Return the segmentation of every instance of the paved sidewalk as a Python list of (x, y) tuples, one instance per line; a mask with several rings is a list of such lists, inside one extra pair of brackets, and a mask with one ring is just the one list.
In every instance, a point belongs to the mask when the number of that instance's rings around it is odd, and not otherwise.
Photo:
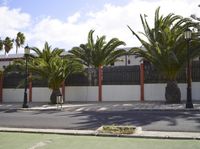
[[(166, 104), (163, 102), (100, 102), (102, 103), (94, 102), (89, 102), (87, 103), (66, 103), (62, 105), (62, 110), (75, 111), (118, 111), (137, 110), (175, 110), (182, 111), (189, 110), (200, 111), (200, 102), (195, 102), (193, 103), (194, 107), (193, 109), (186, 109), (185, 107), (185, 103), (177, 104)], [(22, 103), (6, 103), (0, 104), (0, 110), (7, 110), (11, 109), (22, 110), (61, 110), (61, 106), (59, 105), (51, 105), (47, 103), (36, 103), (32, 102), (34, 103), (29, 103), (29, 108), (22, 108)]]

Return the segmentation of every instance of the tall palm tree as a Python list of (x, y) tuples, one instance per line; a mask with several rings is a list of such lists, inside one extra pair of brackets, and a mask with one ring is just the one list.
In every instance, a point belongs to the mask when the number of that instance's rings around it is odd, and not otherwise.
[(92, 86), (92, 74), (94, 69), (92, 68), (94, 68), (92, 64), (92, 56), (91, 49), (88, 48), (87, 44), (81, 44), (80, 47), (73, 47), (72, 50), (71, 50), (68, 52), (74, 54), (71, 56), (78, 58), (79, 62), (89, 68), (86, 70), (88, 71), (87, 74), (88, 76), (89, 86)]
[(18, 48), (20, 48), (23, 44), (24, 46), (25, 41), (25, 37), (23, 33), (19, 32), (18, 31), (17, 36), (15, 40), (16, 46), (16, 55), (18, 52)]
[[(189, 27), (197, 28), (197, 24), (191, 21), (190, 19), (181, 17), (182, 16), (175, 15), (171, 13), (166, 16), (160, 16), (159, 12), (160, 8), (157, 8), (155, 12), (154, 27), (150, 28), (145, 16), (140, 15), (142, 24), (145, 32), (141, 34), (145, 36), (145, 39), (143, 39), (128, 26), (134, 36), (140, 41), (144, 48), (134, 48), (130, 50), (130, 53), (134, 54), (146, 60), (152, 64), (156, 68), (158, 72), (168, 80), (166, 88), (165, 96), (168, 103), (179, 103), (181, 99), (181, 95), (179, 87), (178, 88), (176, 79), (178, 74), (183, 67), (185, 67), (187, 61), (187, 57), (186, 42), (183, 35), (184, 31)], [(197, 57), (200, 53), (200, 42), (194, 37), (190, 44), (190, 59)]]
[(105, 66), (106, 66), (116, 61), (118, 61), (118, 58), (123, 55), (125, 55), (126, 51), (123, 49), (115, 49), (118, 47), (122, 45), (125, 45), (125, 42), (121, 41), (120, 40), (116, 38), (112, 38), (110, 41), (106, 42), (106, 36), (97, 37), (96, 41), (95, 42), (93, 36), (94, 30), (90, 30), (90, 31), (88, 34), (88, 40), (86, 44), (81, 44), (80, 47), (75, 47), (70, 50), (69, 53), (72, 53), (75, 57), (79, 58), (79, 59), (82, 63), (90, 68), (92, 67), (94, 68), (98, 68), (99, 72), (98, 77), (99, 75), (99, 101), (102, 101), (102, 67)]
[(13, 47), (13, 41), (10, 37), (6, 37), (4, 41), (3, 42), (4, 47), (5, 51), (5, 55), (7, 53), (9, 53), (9, 52)]

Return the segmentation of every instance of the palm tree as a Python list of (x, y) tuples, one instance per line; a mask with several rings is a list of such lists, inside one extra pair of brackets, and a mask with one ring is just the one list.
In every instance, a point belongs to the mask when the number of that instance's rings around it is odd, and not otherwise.
[(5, 51), (5, 55), (7, 53), (9, 53), (9, 52), (13, 47), (13, 41), (10, 37), (6, 37), (4, 41), (3, 42), (4, 47)]
[(18, 48), (20, 48), (23, 44), (24, 46), (25, 41), (25, 37), (23, 33), (19, 32), (18, 31), (17, 36), (15, 40), (16, 46), (16, 55), (18, 52)]
[(72, 59), (66, 58), (61, 58), (61, 57), (57, 55), (49, 59), (48, 62), (44, 59), (39, 57), (37, 58), (32, 59), (28, 66), (30, 71), (41, 79), (47, 79), (48, 85), (49, 88), (52, 89), (52, 93), (50, 97), (51, 103), (54, 104), (56, 103), (56, 96), (61, 94), (59, 89), (61, 85), (70, 74), (80, 72), (82, 69), (82, 65), (76, 61)]
[(45, 42), (44, 47), (41, 51), (39, 48), (35, 47), (31, 48), (31, 50), (36, 54), (30, 54), (30, 57), (35, 58), (41, 58), (45, 60), (47, 62), (49, 62), (51, 58), (52, 58), (56, 56), (61, 56), (61, 55), (64, 51), (64, 49), (54, 48), (53, 50), (52, 47), (47, 43), (49, 42)]
[[(134, 36), (140, 41), (144, 48), (134, 48), (130, 50), (130, 53), (134, 54), (146, 60), (152, 64), (156, 68), (158, 72), (168, 80), (167, 83), (165, 95), (167, 103), (179, 103), (181, 98), (181, 94), (176, 80), (178, 74), (183, 67), (185, 67), (187, 60), (187, 56), (186, 43), (183, 34), (188, 27), (192, 27), (196, 28), (197, 24), (191, 21), (190, 19), (181, 17), (182, 16), (175, 15), (171, 13), (164, 17), (159, 15), (160, 8), (156, 9), (155, 14), (154, 27), (151, 29), (145, 17), (145, 16), (140, 15), (142, 24), (145, 32), (141, 34), (145, 36), (145, 39), (143, 39), (137, 34), (128, 26)], [(200, 53), (200, 42), (194, 37), (191, 42), (190, 55), (190, 59), (197, 57)]]
[(91, 51), (87, 46), (87, 44), (81, 44), (80, 47), (73, 47), (72, 50), (71, 50), (68, 52), (73, 54), (72, 57), (74, 56), (74, 57), (78, 58), (79, 62), (89, 68), (87, 70), (88, 72), (87, 71), (88, 76), (89, 86), (92, 86), (92, 69), (93, 71), (92, 60), (91, 62), (92, 58)]
[(115, 49), (118, 47), (122, 45), (125, 45), (125, 42), (121, 41), (120, 40), (116, 38), (112, 38), (110, 41), (106, 42), (106, 36), (97, 37), (96, 41), (95, 42), (93, 36), (94, 30), (90, 30), (89, 34), (88, 35), (88, 42), (85, 44), (81, 44), (80, 47), (75, 47), (70, 50), (69, 53), (71, 53), (81, 61), (81, 63), (90, 68), (98, 68), (99, 74), (98, 73), (99, 79), (99, 101), (102, 101), (102, 67), (105, 66), (106, 66), (116, 61), (118, 61), (118, 58), (123, 55), (125, 55), (126, 51), (122, 49)]
[(82, 71), (82, 65), (75, 59), (73, 59), (67, 56), (63, 57), (61, 57), (61, 55), (64, 51), (64, 49), (55, 48), (52, 50), (51, 46), (49, 46), (47, 42), (46, 42), (43, 50), (39, 50), (39, 49), (35, 47), (30, 49), (36, 53), (34, 54), (30, 54), (30, 57), (29, 68), (34, 74), (39, 75), (39, 77), (43, 79), (47, 79), (49, 88), (52, 89), (52, 93), (50, 99), (51, 99), (51, 103), (55, 104), (56, 102), (56, 97), (59, 92), (60, 95), (60, 91), (59, 89), (62, 83), (69, 75), (69, 74), (78, 72)]
[[(81, 72), (83, 68), (81, 63), (75, 59), (68, 56), (62, 56), (61, 58), (61, 55), (64, 51), (64, 49), (55, 48), (53, 49), (50, 47), (46, 41), (43, 50), (41, 50), (35, 47), (31, 48), (31, 50), (35, 52), (34, 54), (29, 54), (28, 67), (29, 73), (32, 73), (32, 80), (47, 80), (48, 86), (52, 91), (50, 98), (51, 103), (54, 104), (56, 103), (56, 96), (61, 94), (59, 89), (61, 85), (69, 75), (70, 74)], [(13, 64), (8, 67), (7, 66), (6, 72), (10, 72), (15, 71), (16, 73), (16, 69), (19, 71), (24, 72), (25, 68), (25, 63), (23, 59), (19, 60), (15, 60)]]

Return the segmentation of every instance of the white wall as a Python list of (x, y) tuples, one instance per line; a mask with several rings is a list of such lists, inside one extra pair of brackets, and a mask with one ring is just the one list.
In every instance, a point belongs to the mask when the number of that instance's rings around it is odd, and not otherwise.
[[(102, 92), (102, 101), (140, 101), (140, 85), (103, 85)], [(65, 89), (65, 98), (66, 102), (78, 101), (83, 102), (93, 101), (96, 102), (98, 101), (98, 87), (96, 86), (66, 86)], [(164, 83), (160, 83), (162, 84), (145, 84), (144, 87), (144, 100), (147, 101), (165, 101), (165, 90), (166, 84)], [(24, 93), (24, 89), (3, 89), (3, 101), (6, 102), (23, 102)], [(50, 102), (50, 100), (51, 90), (47, 88), (33, 88), (32, 91), (32, 101), (35, 102)], [(199, 100), (200, 102), (200, 82), (193, 82), (192, 85), (192, 99), (195, 100)], [(187, 84), (183, 83), (182, 84), (178, 84), (181, 90), (181, 99), (182, 101), (186, 100), (187, 86)], [(29, 93), (28, 89), (26, 93)]]
[(32, 102), (50, 102), (50, 96), (52, 91), (48, 88), (41, 87), (35, 88), (36, 87), (32, 88)]
[[(144, 87), (144, 100), (147, 101), (165, 101), (165, 91), (166, 83), (161, 83), (157, 84), (145, 84)], [(179, 83), (178, 85), (181, 91), (181, 100), (186, 100), (186, 84), (182, 83)], [(194, 91), (193, 92), (194, 94)]]
[(144, 100), (147, 101), (165, 101), (165, 88), (166, 84), (145, 84), (144, 87)]
[(181, 100), (184, 101), (186, 100), (187, 91), (187, 87), (186, 83), (179, 83), (178, 85), (181, 91)]
[(24, 96), (24, 89), (3, 89), (3, 101), (6, 102), (23, 102)]
[(140, 85), (104, 85), (102, 91), (102, 101), (139, 101), (140, 99)]
[(73, 86), (69, 87), (71, 86), (66, 86), (65, 89), (65, 101), (79, 101), (83, 102), (92, 101), (98, 101), (98, 87), (94, 86)]
[[(200, 82), (193, 82), (192, 85), (192, 98), (193, 100), (197, 100), (200, 101)], [(185, 91), (186, 93), (186, 90)]]
[[(138, 85), (103, 85), (102, 90), (102, 101), (138, 101), (140, 98), (140, 86)], [(65, 101), (80, 101), (84, 102), (91, 101), (98, 101), (98, 88), (97, 86), (93, 86), (85, 87), (87, 86), (77, 87), (69, 87), (69, 86), (65, 88)]]
[[(165, 91), (166, 83), (161, 83), (163, 84), (145, 84), (144, 87), (144, 95), (145, 101), (165, 101)], [(199, 100), (200, 102), (200, 82), (193, 82), (192, 85), (192, 99), (195, 100)], [(182, 101), (186, 100), (187, 92), (187, 84), (185, 83), (179, 83), (178, 85), (181, 91), (181, 99)]]
[[(24, 96), (24, 89), (3, 89), (3, 102), (23, 102)], [(47, 88), (33, 88), (32, 91), (32, 101), (35, 102), (50, 102), (50, 100), (51, 90)], [(28, 102), (29, 100), (29, 91), (27, 88), (27, 92)]]
[[(165, 101), (165, 91), (166, 83), (160, 83), (156, 84), (145, 84), (144, 87), (144, 100), (147, 101)], [(186, 84), (182, 83), (179, 83), (178, 85), (181, 91), (181, 100), (186, 100), (186, 92), (187, 94), (186, 88)], [(196, 98), (195, 95), (194, 98)], [(198, 88), (197, 85), (196, 87)]]

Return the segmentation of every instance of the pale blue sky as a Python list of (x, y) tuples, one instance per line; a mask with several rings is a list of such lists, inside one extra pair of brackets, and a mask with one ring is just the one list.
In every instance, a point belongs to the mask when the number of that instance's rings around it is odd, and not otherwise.
[(131, 0), (1, 0), (1, 5), (5, 5), (10, 7), (11, 8), (19, 8), (24, 12), (31, 14), (32, 17), (46, 16), (50, 16), (54, 18), (58, 18), (62, 20), (64, 20), (69, 16), (78, 11), (85, 13), (89, 11), (97, 11), (101, 9), (102, 9), (105, 4), (112, 4), (122, 6), (126, 4)]
[[(141, 45), (137, 39), (133, 36), (127, 26), (128, 24), (135, 32), (143, 32), (143, 30), (140, 18), (140, 14), (146, 14), (149, 23), (153, 24), (155, 8), (161, 7), (160, 14), (166, 15), (170, 13), (174, 13), (178, 15), (182, 15), (184, 17), (190, 17), (191, 14), (195, 14), (200, 17), (199, 0), (0, 0), (0, 36), (2, 39), (8, 36), (14, 38), (19, 31), (23, 32), (26, 37), (26, 44), (40, 48), (42, 48), (46, 40), (50, 45), (68, 50), (75, 46), (78, 46), (82, 43), (86, 43), (88, 32), (92, 29), (96, 30), (94, 34), (99, 36), (106, 35), (108, 40), (112, 38), (116, 37), (125, 42), (127, 47), (137, 46)], [(18, 51), (23, 53), (23, 48)]]

